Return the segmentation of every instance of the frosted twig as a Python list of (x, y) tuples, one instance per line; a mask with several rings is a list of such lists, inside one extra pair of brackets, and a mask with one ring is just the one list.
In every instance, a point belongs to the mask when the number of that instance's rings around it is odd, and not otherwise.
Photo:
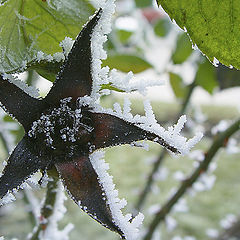
[(61, 219), (66, 211), (65, 207), (64, 207), (63, 203), (65, 199), (64, 193), (59, 181), (58, 177), (54, 176), (57, 174), (56, 170), (51, 170), (51, 174), (52, 180), (48, 182), (47, 189), (46, 197), (41, 210), (41, 214), (38, 225), (34, 231), (32, 235), (31, 233), (28, 237), (29, 240), (44, 240), (49, 239), (68, 240), (68, 233), (72, 230), (73, 226), (72, 224), (68, 224), (64, 229), (60, 230), (59, 231), (57, 222)]
[(207, 171), (210, 164), (215, 155), (218, 151), (224, 144), (225, 140), (232, 136), (232, 135), (240, 129), (240, 119), (239, 119), (223, 132), (216, 137), (208, 151), (206, 152), (205, 157), (204, 159), (189, 177), (184, 180), (178, 189), (159, 211), (156, 214), (152, 222), (151, 223), (147, 233), (143, 239), (144, 240), (150, 240), (159, 223), (163, 220), (164, 220), (167, 215), (171, 210), (175, 204), (186, 192), (201, 175), (201, 173), (205, 172)]
[[(138, 212), (141, 209), (147, 197), (148, 193), (149, 193), (154, 180), (154, 176), (158, 170), (165, 158), (165, 157), (168, 153), (168, 151), (164, 149), (163, 149), (157, 159), (153, 166), (152, 170), (148, 176), (147, 179), (146, 183), (143, 189), (140, 194), (137, 202), (135, 206), (135, 208)], [(189, 87), (188, 92), (181, 106), (181, 108), (178, 114), (177, 115), (176, 119), (180, 118), (185, 112), (190, 101), (191, 97), (196, 85), (194, 81)]]

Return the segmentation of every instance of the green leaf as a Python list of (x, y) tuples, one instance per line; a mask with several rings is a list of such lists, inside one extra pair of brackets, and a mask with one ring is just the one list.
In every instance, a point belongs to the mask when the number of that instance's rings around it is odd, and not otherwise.
[(172, 60), (174, 64), (180, 64), (184, 62), (191, 54), (193, 50), (192, 49), (192, 45), (186, 33), (183, 33), (178, 36), (176, 46), (174, 51), (172, 55)]
[(156, 35), (160, 37), (164, 37), (168, 34), (171, 27), (168, 19), (164, 18), (165, 19), (159, 19), (154, 25), (154, 31)]
[(201, 51), (204, 54), (213, 62), (214, 61), (214, 57), (227, 66), (231, 65), (239, 69), (240, 67), (240, 30), (239, 26), (240, 22), (240, 1), (218, 0), (199, 0), (201, 1), (193, 0), (158, 0), (158, 2), (168, 14), (183, 30), (185, 27), (193, 42)]
[(0, 23), (1, 27), (0, 36), (0, 72), (9, 72), (19, 70), (24, 64), (32, 61), (37, 51), (42, 51), (47, 54), (52, 54), (61, 51), (59, 44), (66, 36), (70, 37), (74, 39), (81, 29), (83, 25), (94, 12), (94, 9), (88, 0), (74, 0), (62, 1), (54, 0), (50, 1), (30, 0), (8, 0), (5, 4), (0, 6)]
[(46, 79), (53, 82), (55, 81), (57, 73), (60, 71), (60, 67), (63, 62), (53, 62), (55, 61), (50, 62), (44, 61), (40, 61), (39, 63), (35, 63), (32, 65), (31, 65), (30, 69), (34, 69), (40, 75)]
[(212, 94), (215, 87), (219, 85), (218, 84), (216, 80), (216, 75), (215, 68), (207, 59), (203, 59), (205, 60), (201, 63), (199, 65), (198, 71), (197, 71), (195, 79), (196, 84), (197, 84), (207, 91), (211, 94)]
[(106, 89), (115, 91), (120, 92), (124, 92), (124, 91), (120, 89), (113, 86), (112, 83), (108, 83), (110, 84), (103, 84), (101, 85), (101, 89), (99, 90), (103, 90)]
[(133, 32), (125, 30), (120, 29), (120, 30), (117, 31), (117, 35), (120, 41), (120, 42), (124, 44), (128, 42), (129, 38), (132, 36)]
[(136, 7), (141, 8), (149, 7), (152, 6), (152, 0), (135, 0)]
[(169, 75), (170, 83), (173, 91), (177, 99), (178, 98), (183, 99), (185, 97), (186, 93), (187, 89), (186, 91), (186, 86), (183, 81), (181, 77), (178, 75), (174, 73), (170, 72)]
[(108, 66), (112, 69), (113, 68), (115, 68), (123, 72), (127, 72), (132, 71), (133, 73), (137, 73), (141, 72), (145, 70), (153, 67), (151, 64), (142, 58), (138, 56), (134, 55), (126, 54), (116, 54), (112, 55), (109, 55), (107, 59), (103, 61), (103, 66)]
[(216, 69), (217, 75), (217, 79), (220, 89), (222, 90), (227, 88), (238, 87), (240, 86), (240, 71), (235, 69), (230, 69), (226, 67), (225, 66), (220, 64)]

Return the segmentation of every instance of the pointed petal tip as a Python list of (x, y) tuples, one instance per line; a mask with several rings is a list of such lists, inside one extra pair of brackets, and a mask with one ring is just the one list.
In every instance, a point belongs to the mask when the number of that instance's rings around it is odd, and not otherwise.
[(72, 162), (66, 162), (56, 163), (56, 167), (67, 191), (71, 198), (77, 203), (80, 208), (95, 220), (107, 228), (118, 233), (123, 237), (123, 232), (119, 228), (114, 222), (111, 212), (107, 203), (106, 195), (99, 183), (98, 176), (93, 168), (88, 156), (82, 156)]

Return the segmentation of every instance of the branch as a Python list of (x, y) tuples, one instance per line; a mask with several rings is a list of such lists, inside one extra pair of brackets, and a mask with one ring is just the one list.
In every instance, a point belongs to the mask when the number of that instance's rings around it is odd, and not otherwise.
[(239, 240), (240, 238), (240, 219), (238, 219), (238, 221), (234, 223), (231, 227), (225, 230), (220, 236), (215, 239), (216, 240), (227, 240), (232, 239)]
[(49, 223), (49, 218), (53, 215), (54, 211), (54, 206), (56, 202), (57, 189), (58, 185), (58, 178), (54, 177), (56, 176), (51, 175), (52, 179), (52, 180), (49, 181), (47, 185), (47, 191), (45, 200), (41, 209), (41, 212), (40, 221), (37, 227), (36, 231), (34, 231), (33, 235), (28, 239), (31, 240), (36, 240), (40, 239), (40, 235), (42, 231), (44, 231), (47, 227)]
[[(147, 180), (145, 186), (140, 194), (137, 202), (135, 208), (136, 212), (139, 212), (142, 207), (143, 206), (150, 191), (152, 184), (154, 180), (154, 176), (158, 170), (163, 161), (165, 157), (168, 153), (165, 149), (163, 149), (157, 160), (154, 164), (151, 172), (147, 178)], [(185, 112), (187, 108), (194, 89), (195, 89), (196, 85), (195, 81), (189, 86), (188, 91), (188, 92), (182, 104), (182, 105), (181, 109), (177, 115), (176, 119), (179, 119)]]
[(215, 155), (222, 146), (224, 146), (225, 140), (229, 138), (232, 135), (239, 130), (240, 124), (240, 119), (239, 119), (234, 123), (227, 129), (223, 132), (218, 135), (205, 155), (205, 158), (190, 176), (190, 177), (184, 180), (177, 191), (176, 192), (161, 209), (159, 212), (157, 212), (152, 222), (151, 223), (147, 233), (143, 239), (144, 240), (150, 240), (157, 226), (161, 221), (165, 219), (166, 216), (171, 210), (174, 205), (186, 192), (199, 177), (201, 173), (206, 172), (210, 163)]

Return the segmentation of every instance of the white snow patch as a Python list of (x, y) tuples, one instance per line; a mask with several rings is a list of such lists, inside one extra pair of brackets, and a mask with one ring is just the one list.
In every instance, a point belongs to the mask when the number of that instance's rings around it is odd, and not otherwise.
[(90, 155), (90, 160), (99, 178), (99, 182), (106, 194), (107, 199), (107, 203), (109, 206), (114, 222), (122, 231), (127, 240), (133, 240), (138, 239), (139, 227), (142, 223), (144, 216), (140, 212), (130, 223), (129, 221), (133, 216), (130, 214), (123, 215), (121, 209), (125, 207), (127, 203), (125, 199), (120, 200), (118, 197), (118, 192), (115, 188), (112, 178), (107, 172), (109, 165), (105, 162), (103, 158), (105, 153), (101, 151), (97, 151)]

